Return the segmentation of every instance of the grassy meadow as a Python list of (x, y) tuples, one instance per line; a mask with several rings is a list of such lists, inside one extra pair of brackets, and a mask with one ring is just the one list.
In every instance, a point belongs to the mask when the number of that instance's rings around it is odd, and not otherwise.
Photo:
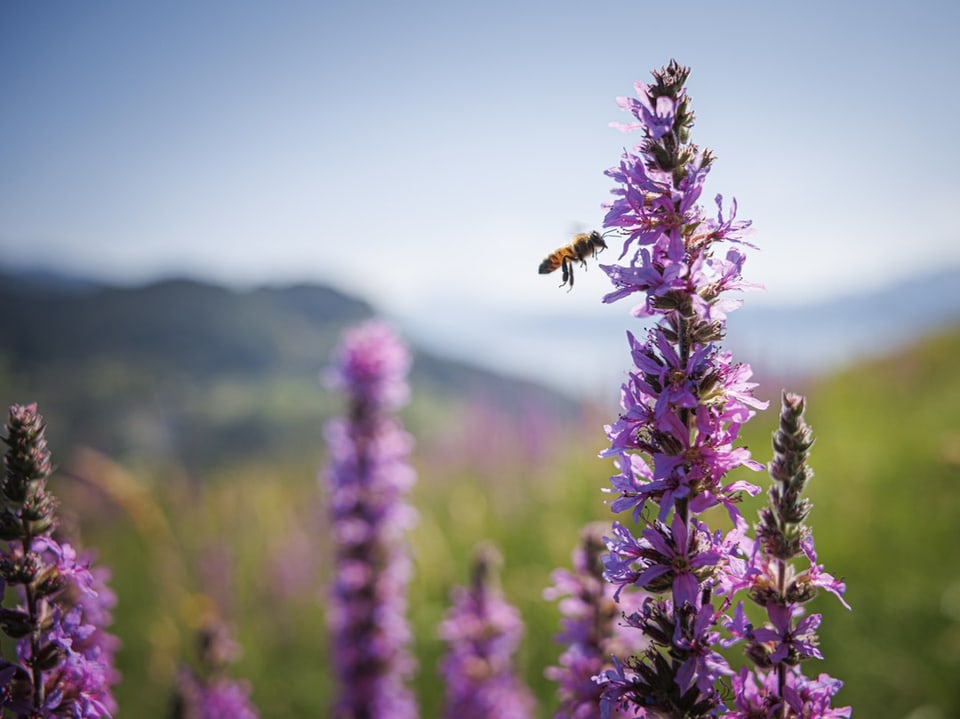
[[(117, 689), (121, 717), (164, 717), (176, 663), (191, 660), (191, 630), (215, 607), (234, 627), (244, 652), (233, 673), (250, 681), (262, 716), (272, 719), (324, 716), (332, 692), (324, 619), (324, 597), (331, 553), (326, 531), (325, 493), (316, 478), (325, 461), (320, 425), (316, 427), (316, 451), (305, 457), (268, 457), (220, 467), (199, 480), (172, 466), (119, 464), (90, 451), (51, 447), (60, 470), (51, 487), (61, 497), (65, 529), (98, 550), (101, 562), (110, 566), (119, 600), (114, 629), (124, 643), (119, 658), (124, 679)], [(807, 418), (815, 433), (812, 528), (825, 569), (846, 579), (851, 613), (830, 596), (819, 597), (812, 608), (825, 614), (820, 634), (826, 661), (806, 664), (807, 674), (825, 671), (847, 683), (837, 702), (853, 705), (856, 717), (960, 717), (960, 547), (956, 540), (960, 500), (960, 330), (933, 338), (905, 353), (856, 367), (798, 389), (809, 395)], [(435, 670), (442, 647), (435, 634), (452, 585), (465, 582), (474, 545), (491, 539), (504, 553), (503, 589), (527, 622), (519, 665), (540, 700), (540, 717), (553, 716), (553, 686), (543, 678), (543, 668), (557, 660), (558, 609), (540, 598), (553, 568), (566, 565), (583, 523), (612, 517), (602, 500), (612, 463), (595, 457), (605, 442), (600, 425), (615, 418), (616, 406), (588, 409), (578, 426), (554, 424), (548, 417), (510, 418), (482, 406), (448, 411), (414, 404), (403, 416), (418, 440), (413, 460), (419, 477), (412, 499), (420, 521), (410, 539), (416, 560), (409, 604), (420, 668), (416, 686), (423, 717), (438, 717), (443, 689)], [(761, 463), (771, 459), (770, 435), (776, 424), (779, 387), (763, 385), (759, 394), (772, 399), (771, 408), (749, 423), (743, 439)], [(761, 497), (744, 508), (751, 521)], [(755, 474), (752, 480), (766, 488), (766, 474)]]

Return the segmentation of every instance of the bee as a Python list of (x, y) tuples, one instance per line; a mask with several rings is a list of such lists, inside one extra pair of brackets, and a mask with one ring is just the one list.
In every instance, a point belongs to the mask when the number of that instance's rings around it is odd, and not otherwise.
[(574, 281), (573, 267), (576, 262), (586, 269), (586, 259), (591, 256), (595, 256), (602, 250), (607, 248), (604, 238), (598, 231), (576, 235), (570, 243), (556, 250), (544, 259), (539, 266), (539, 274), (548, 274), (562, 267), (562, 286), (569, 284), (568, 292), (573, 287)]

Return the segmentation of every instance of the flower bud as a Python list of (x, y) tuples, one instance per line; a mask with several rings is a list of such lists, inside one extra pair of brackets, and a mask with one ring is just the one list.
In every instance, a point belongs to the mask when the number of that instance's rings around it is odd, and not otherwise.
[(0, 626), (8, 636), (14, 639), (18, 639), (28, 635), (34, 630), (35, 624), (28, 613), (21, 610), (15, 609), (0, 608)]
[(24, 533), (24, 527), (20, 518), (15, 511), (8, 507), (3, 510), (0, 514), (0, 539), (8, 542), (12, 540), (21, 538)]
[(59, 571), (56, 566), (49, 566), (36, 578), (35, 585), (35, 591), (39, 597), (49, 597), (61, 591), (65, 585), (65, 581), (62, 575)]
[(44, 672), (52, 670), (61, 664), (66, 655), (65, 650), (57, 643), (52, 642), (42, 645), (32, 663), (34, 667)]

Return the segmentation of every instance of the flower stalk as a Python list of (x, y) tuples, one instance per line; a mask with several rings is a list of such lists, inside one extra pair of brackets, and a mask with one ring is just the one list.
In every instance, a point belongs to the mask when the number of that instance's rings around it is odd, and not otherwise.
[(206, 618), (196, 634), (197, 650), (197, 668), (183, 666), (178, 673), (173, 705), (172, 719), (259, 719), (259, 713), (250, 700), (251, 688), (247, 682), (230, 678), (227, 672), (229, 666), (240, 657), (240, 647), (233, 639), (227, 627), (219, 618), (211, 616)]
[(325, 481), (329, 485), (335, 568), (328, 622), (331, 631), (334, 669), (338, 687), (332, 716), (338, 719), (413, 719), (418, 714), (414, 696), (406, 685), (416, 666), (408, 648), (412, 635), (406, 620), (406, 596), (412, 565), (404, 537), (416, 518), (405, 498), (415, 478), (407, 460), (413, 443), (393, 413), (408, 400), (406, 376), (410, 363), (409, 351), (389, 327), (381, 322), (370, 322), (345, 332), (329, 373), (329, 382), (347, 395), (347, 416), (328, 423), (325, 437), (331, 458)]
[(497, 573), (501, 560), (498, 552), (491, 545), (483, 545), (476, 551), (469, 586), (455, 588), (452, 594), (452, 604), (438, 630), (448, 649), (440, 668), (446, 688), (444, 719), (529, 719), (535, 715), (535, 704), (532, 694), (516, 673), (513, 658), (523, 634), (524, 627), (518, 611), (505, 601), (497, 583)]
[[(733, 673), (719, 652), (718, 622), (729, 597), (714, 607), (714, 598), (730, 593), (725, 569), (746, 528), (737, 506), (742, 492), (757, 493), (760, 489), (745, 481), (727, 482), (726, 474), (737, 467), (762, 468), (737, 441), (741, 426), (767, 404), (752, 397), (751, 369), (721, 349), (727, 313), (740, 306), (726, 294), (753, 288), (741, 278), (749, 222), (736, 221), (736, 202), (726, 211), (718, 194), (716, 218), (706, 216), (698, 201), (714, 155), (690, 142), (694, 116), (684, 85), (690, 70), (673, 62), (653, 73), (653, 84), (636, 83), (637, 98), (621, 98), (618, 103), (637, 120), (619, 128), (643, 133), (642, 141), (606, 174), (618, 182), (603, 225), (624, 236), (620, 265), (602, 266), (615, 287), (603, 302), (638, 297), (632, 315), (653, 322), (644, 339), (627, 333), (633, 365), (621, 390), (621, 416), (606, 428), (611, 446), (600, 455), (615, 458), (619, 473), (611, 478), (614, 513), (630, 513), (639, 531), (617, 521), (607, 541), (606, 576), (620, 592), (642, 589), (651, 596), (626, 621), (650, 639), (650, 647), (637, 655), (618, 657), (614, 667), (601, 674), (603, 717), (610, 716), (616, 707), (653, 716), (713, 717), (724, 707), (719, 682)], [(711, 531), (699, 517), (718, 504), (726, 508), (734, 527), (727, 535)]]
[[(613, 667), (610, 656), (622, 656), (643, 651), (649, 641), (641, 634), (626, 626), (621, 618), (629, 599), (639, 598), (636, 593), (622, 599), (620, 606), (614, 598), (614, 586), (604, 580), (603, 553), (605, 549), (604, 535), (610, 527), (602, 522), (585, 526), (572, 557), (572, 570), (558, 569), (552, 573), (553, 585), (543, 592), (544, 599), (558, 601), (562, 616), (561, 631), (555, 639), (565, 647), (556, 666), (547, 667), (545, 675), (558, 684), (559, 705), (553, 719), (599, 719), (602, 688), (592, 678)], [(615, 712), (617, 719), (629, 714)], [(637, 610), (642, 602), (634, 601)]]
[(35, 405), (11, 405), (4, 440), (8, 448), (3, 460), (3, 475), (0, 481), (0, 537), (6, 544), (0, 552), (0, 574), (4, 589), (13, 588), (16, 598), (15, 606), (0, 609), (0, 628), (16, 642), (16, 661), (0, 660), (0, 704), (19, 716), (81, 719), (107, 717), (116, 709), (111, 687), (120, 679), (113, 665), (118, 641), (104, 629), (110, 623), (115, 597), (105, 585), (106, 573), (101, 569), (91, 570), (91, 555), (78, 556), (71, 544), (55, 540), (57, 502), (45, 484), (53, 466), (45, 435), (45, 424)]
[[(785, 393), (780, 429), (775, 436), (770, 506), (763, 510), (752, 550), (738, 505), (743, 493), (755, 495), (760, 488), (746, 481), (728, 481), (725, 476), (735, 468), (763, 469), (738, 442), (741, 426), (768, 404), (753, 397), (752, 369), (722, 349), (727, 315), (742, 303), (727, 294), (756, 288), (741, 277), (749, 222), (736, 220), (736, 201), (725, 211), (722, 195), (716, 195), (716, 217), (708, 217), (697, 202), (715, 157), (689, 141), (694, 117), (684, 85), (690, 71), (673, 61), (653, 74), (653, 84), (636, 83), (637, 97), (618, 100), (637, 119), (619, 129), (641, 131), (644, 139), (607, 174), (617, 182), (604, 224), (623, 235), (622, 265), (602, 266), (614, 285), (604, 302), (638, 296), (632, 315), (652, 321), (644, 340), (627, 332), (633, 365), (621, 390), (621, 416), (606, 428), (611, 446), (600, 455), (615, 458), (619, 472), (611, 478), (614, 513), (629, 513), (639, 531), (617, 521), (606, 540), (605, 577), (617, 588), (615, 596), (640, 589), (652, 595), (625, 620), (649, 638), (651, 647), (640, 653), (614, 659), (614, 666), (598, 675), (603, 719), (617, 708), (647, 717), (842, 717), (850, 710), (829, 708), (840, 683), (824, 675), (809, 681), (796, 669), (802, 660), (820, 657), (816, 635), (820, 615), (803, 616), (802, 607), (821, 587), (841, 597), (844, 586), (817, 566), (811, 535), (803, 523), (811, 505), (800, 495), (812, 474), (805, 462), (812, 440), (803, 418), (803, 399)], [(744, 588), (752, 600), (766, 609), (769, 625), (754, 630), (739, 602), (732, 619), (725, 615)], [(735, 672), (717, 650), (742, 639), (757, 670)], [(704, 511), (725, 506), (733, 527), (726, 534), (711, 530), (701, 518)], [(791, 559), (805, 555), (810, 568), (795, 574)], [(734, 638), (723, 639), (722, 628)]]
[[(725, 645), (744, 640), (746, 654), (754, 666), (754, 677), (745, 666), (734, 685), (738, 690), (732, 718), (749, 719), (759, 714), (785, 719), (796, 717), (850, 717), (851, 707), (833, 708), (830, 703), (843, 684), (824, 674), (812, 681), (803, 675), (800, 664), (809, 659), (822, 659), (816, 632), (822, 619), (820, 614), (805, 615), (803, 607), (823, 589), (835, 595), (849, 609), (843, 597), (845, 584), (824, 571), (817, 561), (811, 529), (804, 523), (813, 505), (801, 495), (814, 473), (808, 464), (808, 453), (813, 444), (812, 432), (804, 419), (805, 400), (802, 396), (783, 392), (779, 426), (773, 437), (774, 458), (767, 468), (773, 481), (768, 493), (768, 504), (760, 510), (753, 551), (740, 572), (733, 573), (734, 589), (745, 589), (749, 599), (765, 611), (768, 622), (757, 629), (750, 623), (741, 601), (726, 626), (734, 638)], [(806, 563), (807, 569), (797, 571), (795, 562)]]

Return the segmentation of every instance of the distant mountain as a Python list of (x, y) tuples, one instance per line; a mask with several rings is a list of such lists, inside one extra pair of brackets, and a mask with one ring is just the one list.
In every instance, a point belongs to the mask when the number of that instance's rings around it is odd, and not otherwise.
[(0, 297), (5, 309), (3, 348), (16, 371), (40, 364), (73, 365), (112, 358), (153, 371), (171, 370), (197, 376), (215, 373), (253, 373), (278, 365), (295, 366), (318, 361), (317, 351), (329, 348), (332, 337), (341, 326), (372, 315), (372, 309), (362, 302), (321, 287), (301, 287), (241, 292), (188, 280), (169, 280), (137, 288), (101, 287), (81, 293), (43, 292), (39, 286), (25, 291), (22, 279), (11, 293), (4, 284)]
[(0, 265), (0, 278), (3, 282), (5, 290), (22, 294), (73, 294), (86, 292), (100, 288), (101, 284), (93, 280), (42, 268), (18, 270), (6, 268)]
[[(318, 377), (343, 329), (376, 313), (369, 304), (328, 287), (307, 284), (240, 291), (194, 280), (172, 279), (137, 287), (110, 286), (51, 274), (0, 274), (0, 399), (5, 407), (13, 402), (38, 401), (48, 421), (51, 442), (59, 448), (82, 442), (119, 456), (176, 461), (195, 470), (248, 454), (267, 456), (320, 451), (322, 421), (339, 409), (339, 399), (321, 385)], [(411, 380), (418, 402), (410, 411), (412, 422), (424, 422), (478, 396), (508, 416), (534, 406), (573, 416), (574, 402), (533, 382), (507, 378), (492, 371), (415, 349)]]

